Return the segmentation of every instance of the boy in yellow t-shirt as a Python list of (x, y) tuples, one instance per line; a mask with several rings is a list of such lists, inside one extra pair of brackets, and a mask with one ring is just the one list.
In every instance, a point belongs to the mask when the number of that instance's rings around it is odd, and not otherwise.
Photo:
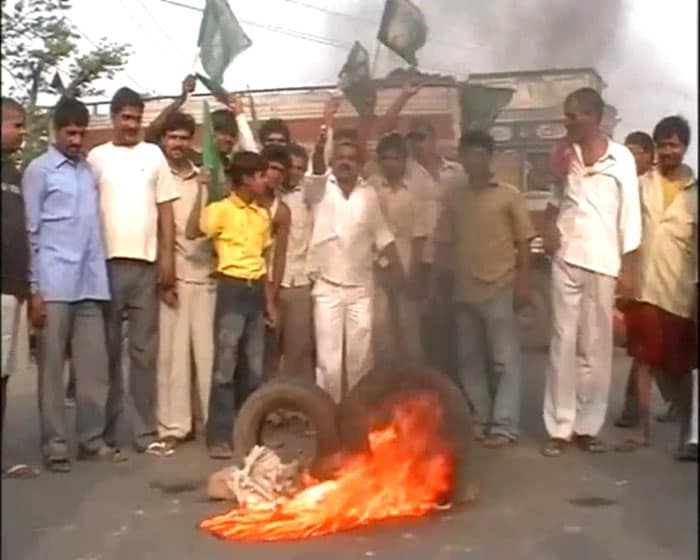
[[(207, 441), (209, 457), (217, 459), (230, 459), (233, 454), (231, 438), (235, 408), (234, 377), (240, 351), (245, 354), (248, 367), (238, 369), (246, 373), (245, 388), (244, 398), (256, 387), (262, 377), (265, 322), (274, 322), (275, 313), (274, 300), (266, 291), (266, 253), (270, 245), (270, 213), (256, 202), (264, 193), (266, 186), (266, 164), (260, 155), (252, 152), (239, 152), (234, 155), (227, 171), (232, 183), (232, 192), (227, 198), (202, 206), (199, 227), (213, 242), (218, 262), (216, 275), (218, 279), (215, 314), (215, 357), (207, 426)], [(202, 201), (204, 188), (198, 194)]]

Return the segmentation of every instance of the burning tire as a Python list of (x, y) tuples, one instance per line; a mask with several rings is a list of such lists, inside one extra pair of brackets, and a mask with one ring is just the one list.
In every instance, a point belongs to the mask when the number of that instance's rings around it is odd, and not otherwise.
[(283, 409), (298, 411), (305, 416), (315, 431), (316, 444), (313, 462), (338, 450), (339, 440), (335, 419), (336, 407), (332, 399), (317, 386), (301, 381), (275, 379), (262, 385), (250, 395), (240, 409), (234, 424), (233, 439), (236, 452), (245, 457), (254, 446), (261, 443), (261, 436), (265, 421), (270, 413)]
[(360, 451), (368, 448), (367, 434), (373, 429), (384, 424), (390, 417), (391, 405), (405, 396), (418, 393), (431, 392), (436, 394), (443, 408), (443, 430), (445, 437), (455, 446), (456, 477), (452, 496), (455, 501), (468, 500), (473, 490), (469, 483), (471, 459), (472, 421), (468, 404), (460, 388), (446, 375), (438, 371), (418, 366), (400, 366), (390, 371), (374, 370), (362, 379), (350, 392), (339, 408), (338, 421), (343, 449), (350, 451)]

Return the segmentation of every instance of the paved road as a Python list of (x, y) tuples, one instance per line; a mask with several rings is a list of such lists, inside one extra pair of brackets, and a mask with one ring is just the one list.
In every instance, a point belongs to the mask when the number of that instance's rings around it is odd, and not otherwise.
[[(484, 466), (478, 477), (483, 490), (478, 504), (469, 508), (456, 509), (421, 520), (388, 524), (300, 543), (242, 545), (218, 540), (195, 529), (198, 519), (221, 510), (222, 506), (205, 502), (202, 490), (186, 490), (221, 465), (209, 462), (199, 441), (182, 448), (175, 457), (163, 459), (148, 456), (134, 457), (123, 465), (76, 464), (71, 475), (44, 474), (35, 481), (2, 481), (2, 556), (9, 560), (166, 560), (182, 559), (221, 560), (329, 558), (336, 560), (369, 558), (384, 559), (445, 559), (630, 560), (692, 559), (698, 557), (697, 465), (672, 463), (672, 454), (676, 439), (676, 426), (655, 424), (654, 447), (631, 457), (613, 453), (593, 457), (573, 450), (559, 460), (543, 459), (537, 451), (542, 432), (541, 411), (544, 355), (531, 353), (527, 358), (523, 441), (515, 448), (481, 452)], [(11, 380), (6, 431), (7, 457), (38, 460), (34, 371)], [(617, 413), (627, 365), (625, 357), (617, 355), (612, 410)], [(610, 441), (620, 440), (622, 432), (610, 427), (603, 435)], [(165, 482), (168, 492), (159, 489)]]

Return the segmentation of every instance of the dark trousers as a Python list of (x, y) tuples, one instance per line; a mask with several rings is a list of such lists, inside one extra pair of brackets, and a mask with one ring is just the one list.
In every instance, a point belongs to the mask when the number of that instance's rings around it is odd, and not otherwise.
[[(262, 378), (264, 347), (264, 283), (260, 281), (250, 282), (233, 278), (219, 277), (215, 313), (215, 349), (214, 366), (207, 424), (207, 441), (209, 445), (218, 444), (231, 444), (236, 401), (242, 402), (259, 383)], [(245, 358), (246, 367), (237, 367), (241, 357)], [(235, 375), (245, 375), (246, 380), (235, 380)], [(243, 393), (236, 398), (237, 389)]]
[[(119, 443), (118, 438), (127, 424), (127, 403), (131, 404), (130, 425), (134, 445), (137, 450), (144, 450), (154, 439), (157, 431), (155, 413), (156, 385), (156, 363), (158, 340), (158, 321), (157, 268), (155, 264), (144, 261), (114, 258), (108, 261), (112, 299), (107, 305), (106, 326), (109, 361), (110, 384), (107, 402), (107, 423), (104, 440), (111, 445)], [(128, 385), (129, 393), (125, 391), (125, 381), (122, 366), (122, 332), (124, 311), (127, 315), (129, 367)]]

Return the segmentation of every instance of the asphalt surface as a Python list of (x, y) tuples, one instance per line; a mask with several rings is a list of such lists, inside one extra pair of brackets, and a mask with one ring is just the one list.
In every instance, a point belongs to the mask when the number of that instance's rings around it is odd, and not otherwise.
[[(455, 508), (418, 520), (393, 522), (303, 542), (246, 544), (220, 541), (195, 529), (200, 518), (225, 510), (225, 506), (206, 501), (202, 484), (222, 463), (209, 461), (199, 440), (186, 445), (170, 458), (130, 455), (129, 463), (114, 465), (76, 463), (69, 475), (45, 473), (33, 481), (2, 480), (2, 558), (10, 560), (62, 560), (261, 559), (402, 559), (503, 559), (630, 560), (692, 559), (698, 557), (698, 473), (696, 464), (677, 464), (671, 460), (677, 439), (677, 425), (654, 424), (653, 447), (629, 456), (613, 452), (595, 456), (571, 449), (560, 459), (545, 459), (538, 454), (543, 431), (541, 410), (545, 355), (537, 353), (527, 355), (523, 403), (523, 436), (518, 446), (497, 450), (478, 450), (480, 468), (475, 477), (481, 488), (479, 501), (472, 506)], [(33, 370), (10, 380), (5, 438), (5, 460), (39, 462), (36, 393), (36, 374)], [(618, 412), (628, 361), (621, 353), (616, 357), (609, 423)], [(625, 431), (607, 426), (602, 435), (610, 444), (622, 440)], [(655, 411), (662, 410), (657, 394)]]

